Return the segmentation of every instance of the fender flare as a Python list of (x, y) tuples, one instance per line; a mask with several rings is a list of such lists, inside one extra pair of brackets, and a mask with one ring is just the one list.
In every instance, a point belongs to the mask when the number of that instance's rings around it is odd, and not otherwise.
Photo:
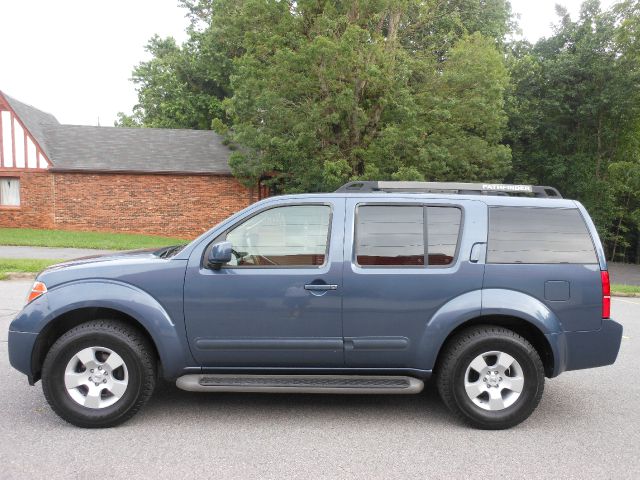
[(433, 370), (438, 356), (442, 347), (449, 336), (454, 330), (469, 321), (483, 316), (498, 315), (518, 318), (530, 324), (541, 332), (547, 340), (554, 357), (554, 373), (559, 365), (564, 364), (564, 351), (561, 340), (563, 337), (560, 321), (552, 311), (537, 299), (521, 292), (503, 289), (480, 289), (465, 293), (447, 302), (438, 309), (425, 326), (417, 351), (418, 357), (416, 363), (419, 369)]
[(183, 318), (172, 319), (160, 303), (145, 291), (127, 283), (102, 279), (89, 280), (67, 283), (51, 288), (49, 292), (28, 305), (14, 323), (12, 327), (27, 332), (42, 332), (57, 318), (72, 311), (85, 308), (106, 308), (120, 312), (134, 319), (149, 335), (154, 343), (162, 364), (163, 375), (168, 379), (177, 377), (183, 372), (185, 367), (195, 365), (186, 338)]
[(562, 332), (561, 322), (555, 314), (543, 303), (539, 300), (529, 295), (518, 291), (505, 289), (484, 289), (482, 292), (482, 315), (500, 315), (517, 317), (527, 321), (538, 328), (545, 335)]

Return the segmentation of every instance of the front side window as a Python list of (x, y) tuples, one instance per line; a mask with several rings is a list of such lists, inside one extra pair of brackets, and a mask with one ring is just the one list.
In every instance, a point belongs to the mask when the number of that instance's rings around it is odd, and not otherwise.
[(19, 179), (15, 178), (0, 178), (0, 205), (7, 206), (20, 206), (20, 184)]
[(298, 266), (302, 267), (323, 265), (327, 256), (331, 208), (326, 205), (298, 205), (273, 208), (262, 212), (250, 218), (227, 233), (226, 240), (233, 244), (233, 258), (229, 266), (257, 267)]

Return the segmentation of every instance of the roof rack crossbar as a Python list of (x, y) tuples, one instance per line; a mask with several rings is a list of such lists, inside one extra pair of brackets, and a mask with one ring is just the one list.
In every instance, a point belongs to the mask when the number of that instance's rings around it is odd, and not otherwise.
[(442, 182), (395, 181), (352, 181), (337, 189), (335, 193), (369, 193), (373, 192), (422, 193), (436, 193), (478, 195), (500, 195), (505, 196), (522, 194), (540, 198), (563, 198), (556, 188), (548, 186), (521, 185), (511, 184)]

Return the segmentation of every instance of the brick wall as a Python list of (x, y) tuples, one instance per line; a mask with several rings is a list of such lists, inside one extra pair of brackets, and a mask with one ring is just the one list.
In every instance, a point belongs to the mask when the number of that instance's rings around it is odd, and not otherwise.
[(20, 193), (21, 203), (20, 207), (0, 206), (0, 227), (10, 227), (54, 229), (53, 212), (53, 176), (47, 172), (33, 172), (22, 170), (0, 170), (0, 178), (6, 177), (19, 178), (20, 182)]
[(247, 206), (253, 201), (250, 190), (244, 187), (235, 179), (229, 176), (130, 174), (53, 173), (55, 201), (54, 229), (109, 231), (154, 234), (192, 238), (207, 230), (220, 221)]

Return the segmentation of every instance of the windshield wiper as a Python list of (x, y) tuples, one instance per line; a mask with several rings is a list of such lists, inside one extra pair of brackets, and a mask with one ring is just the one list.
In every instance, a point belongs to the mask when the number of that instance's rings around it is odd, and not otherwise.
[(166, 248), (158, 253), (159, 258), (167, 258), (172, 256), (178, 253), (187, 245), (185, 244), (180, 244), (182, 245), (171, 246)]

